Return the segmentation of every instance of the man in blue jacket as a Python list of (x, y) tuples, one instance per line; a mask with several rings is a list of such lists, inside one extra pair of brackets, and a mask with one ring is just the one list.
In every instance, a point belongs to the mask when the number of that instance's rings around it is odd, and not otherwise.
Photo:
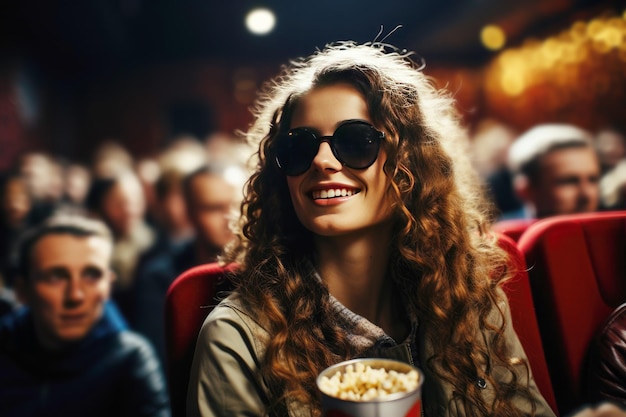
[(15, 283), (17, 295), (26, 308), (4, 317), (0, 323), (0, 408), (2, 416), (170, 416), (169, 402), (164, 376), (151, 344), (142, 337), (128, 330), (108, 303), (112, 283), (116, 277), (110, 268), (112, 241), (110, 232), (102, 222), (75, 216), (54, 216), (25, 235), (18, 249), (18, 264), (19, 276)]

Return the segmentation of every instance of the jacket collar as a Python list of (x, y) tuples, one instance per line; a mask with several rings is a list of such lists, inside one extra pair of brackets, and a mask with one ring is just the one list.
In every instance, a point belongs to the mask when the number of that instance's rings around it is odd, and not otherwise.
[(93, 357), (101, 353), (108, 345), (107, 341), (113, 336), (127, 329), (125, 322), (113, 304), (107, 303), (104, 308), (103, 315), (86, 337), (78, 342), (70, 344), (58, 351), (50, 351), (43, 348), (36, 337), (32, 312), (29, 308), (25, 307), (4, 317), (0, 323), (0, 350), (22, 367), (38, 374), (63, 374), (76, 372), (89, 364)]

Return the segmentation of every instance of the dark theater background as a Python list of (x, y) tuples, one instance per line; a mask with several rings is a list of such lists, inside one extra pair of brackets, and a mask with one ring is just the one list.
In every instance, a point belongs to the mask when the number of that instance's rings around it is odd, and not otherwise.
[[(0, 170), (8, 167), (23, 151), (38, 150), (80, 161), (88, 161), (91, 151), (102, 141), (117, 140), (138, 157), (154, 154), (180, 133), (201, 137), (217, 132), (232, 133), (250, 123), (249, 108), (259, 87), (289, 59), (308, 54), (330, 41), (351, 39), (360, 42), (384, 38), (390, 43), (415, 52), (425, 61), (425, 72), (454, 93), (470, 129), (483, 119), (496, 119), (518, 130), (543, 121), (573, 121), (590, 129), (622, 124), (626, 90), (626, 26), (624, 1), (560, 0), (339, 0), (297, 1), (127, 0), (53, 1), (24, 0), (5, 2), (0, 20)], [(244, 26), (245, 13), (256, 6), (269, 7), (276, 15), (275, 31), (263, 36), (251, 35)]]

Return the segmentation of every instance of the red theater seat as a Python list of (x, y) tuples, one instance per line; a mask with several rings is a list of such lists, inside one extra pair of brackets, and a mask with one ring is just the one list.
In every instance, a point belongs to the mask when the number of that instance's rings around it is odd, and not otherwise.
[(503, 288), (509, 301), (514, 328), (527, 355), (537, 387), (553, 410), (557, 413), (556, 402), (549, 373), (544, 354), (544, 350), (535, 313), (535, 309), (525, 262), (523, 255), (510, 237), (497, 234), (499, 246), (508, 252), (510, 257), (510, 265), (513, 270), (513, 277), (504, 284)]
[(553, 217), (532, 224), (521, 237), (518, 244), (525, 257), (545, 353), (560, 414), (566, 414), (582, 404), (581, 386), (587, 351), (596, 332), (615, 308), (626, 301), (626, 211), (621, 211)]
[[(186, 397), (189, 373), (198, 332), (204, 320), (217, 302), (216, 296), (219, 292), (232, 289), (225, 276), (225, 271), (217, 264), (207, 264), (190, 269), (179, 276), (170, 286), (166, 299), (167, 367), (173, 417), (185, 416)], [(509, 299), (514, 326), (528, 357), (533, 374), (539, 389), (552, 408), (556, 410), (556, 404), (550, 381), (536, 319), (524, 260), (514, 241), (506, 236), (499, 235), (499, 245), (511, 255), (511, 265), (515, 272), (514, 277), (504, 285), (504, 289)]]
[(532, 219), (522, 218), (524, 219), (515, 219), (501, 220), (493, 224), (492, 230), (498, 233), (506, 235), (512, 239), (517, 242), (525, 230), (532, 224), (538, 220)]
[(166, 339), (166, 366), (173, 417), (184, 417), (186, 413), (186, 397), (192, 360), (198, 333), (206, 317), (217, 303), (219, 294), (231, 289), (231, 285), (226, 276), (226, 272), (232, 270), (232, 266), (222, 268), (218, 263), (212, 263), (191, 268), (180, 275), (170, 286), (166, 296), (165, 317)]

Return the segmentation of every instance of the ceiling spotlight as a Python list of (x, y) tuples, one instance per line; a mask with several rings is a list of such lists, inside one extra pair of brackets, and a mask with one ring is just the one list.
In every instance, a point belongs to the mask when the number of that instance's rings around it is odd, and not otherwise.
[(486, 25), (481, 31), (480, 35), (481, 41), (484, 47), (490, 50), (494, 51), (499, 50), (503, 48), (506, 42), (506, 36), (503, 30), (499, 26), (493, 25)]
[(269, 33), (273, 30), (276, 21), (275, 14), (271, 10), (264, 8), (257, 8), (249, 11), (245, 19), (245, 23), (248, 30), (252, 33), (256, 35), (265, 35)]

